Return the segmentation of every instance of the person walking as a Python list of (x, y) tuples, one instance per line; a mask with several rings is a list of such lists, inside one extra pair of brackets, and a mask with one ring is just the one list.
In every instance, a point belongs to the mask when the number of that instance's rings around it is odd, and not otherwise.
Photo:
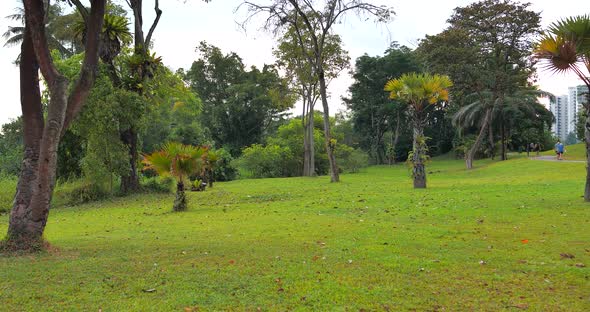
[(563, 143), (559, 142), (561, 141), (559, 139), (555, 145), (555, 151), (557, 155), (557, 160), (563, 160), (564, 147)]

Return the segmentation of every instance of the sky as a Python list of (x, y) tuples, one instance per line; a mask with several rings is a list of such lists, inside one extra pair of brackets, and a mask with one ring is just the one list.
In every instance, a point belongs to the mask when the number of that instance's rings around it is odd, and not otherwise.
[[(260, 20), (253, 20), (244, 30), (239, 24), (245, 18), (246, 10), (236, 10), (242, 0), (214, 0), (210, 3), (194, 0), (167, 0), (159, 2), (163, 13), (154, 35), (154, 50), (156, 54), (163, 57), (163, 63), (175, 70), (179, 68), (189, 68), (194, 60), (198, 58), (195, 48), (201, 40), (222, 48), (225, 53), (234, 52), (241, 56), (247, 66), (254, 65), (258, 67), (275, 62), (271, 52), (275, 44), (273, 36), (261, 29)], [(397, 16), (387, 25), (377, 24), (357, 18), (354, 14), (348, 15), (341, 24), (336, 26), (335, 32), (342, 36), (344, 46), (351, 58), (351, 69), (354, 64), (354, 60), (365, 53), (372, 56), (382, 55), (392, 41), (414, 48), (417, 41), (427, 35), (437, 34), (447, 27), (446, 21), (452, 13), (455, 7), (467, 5), (475, 1), (467, 0), (373, 0), (373, 4), (386, 4), (394, 7)], [(0, 125), (20, 115), (18, 69), (13, 63), (19, 52), (19, 47), (0, 47), (0, 91), (2, 95), (0, 102)], [(590, 13), (590, 0), (531, 0), (533, 10), (541, 12), (543, 28), (561, 18), (576, 15)], [(567, 87), (582, 83), (575, 75), (556, 75), (539, 69), (538, 85), (544, 90), (559, 95), (567, 93)], [(347, 95), (347, 89), (353, 81), (347, 70), (329, 85), (331, 115), (345, 108), (340, 97)], [(6, 16), (14, 12), (20, 1), (14, 0), (2, 0), (0, 4), (0, 17)], [(153, 18), (153, 0), (144, 0), (144, 24), (146, 32)], [(0, 30), (2, 34), (13, 22), (4, 18), (0, 18)], [(256, 0), (262, 4), (266, 0)], [(297, 107), (293, 113), (298, 113)]]

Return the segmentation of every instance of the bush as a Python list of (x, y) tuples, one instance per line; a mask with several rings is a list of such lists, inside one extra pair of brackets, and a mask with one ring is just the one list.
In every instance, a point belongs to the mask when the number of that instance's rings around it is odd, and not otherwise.
[(54, 193), (57, 200), (55, 204), (60, 203), (67, 205), (77, 205), (103, 199), (110, 196), (110, 192), (106, 189), (91, 181), (80, 180), (75, 182), (67, 182), (57, 187)]
[(341, 171), (341, 172), (356, 173), (362, 168), (368, 167), (369, 162), (369, 158), (368, 154), (362, 151), (343, 144), (338, 144), (335, 151), (335, 156), (337, 160), (337, 163)]
[(228, 150), (224, 148), (219, 149), (213, 151), (219, 158), (213, 171), (214, 181), (228, 181), (235, 180), (238, 174), (238, 170), (234, 165), (234, 160)]
[(172, 189), (175, 183), (174, 179), (171, 177), (164, 177), (156, 176), (154, 177), (144, 177), (141, 182), (142, 189), (149, 192), (162, 193), (168, 193), (172, 192)]
[(235, 162), (237, 167), (238, 167), (244, 172), (247, 177), (259, 178), (284, 177), (295, 176), (299, 174), (298, 171), (297, 161), (293, 157), (291, 151), (288, 147), (283, 147), (273, 144), (271, 144), (265, 147), (259, 144), (255, 144), (249, 147), (248, 147), (243, 150), (243, 155)]

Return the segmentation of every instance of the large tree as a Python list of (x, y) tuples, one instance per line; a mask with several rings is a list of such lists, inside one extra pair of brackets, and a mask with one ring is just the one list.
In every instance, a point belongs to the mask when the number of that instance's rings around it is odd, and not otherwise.
[[(276, 57), (279, 68), (284, 70), (288, 79), (295, 85), (297, 85), (296, 92), (302, 105), (302, 113), (301, 118), (304, 131), (304, 137), (303, 141), (304, 151), (304, 155), (303, 176), (316, 176), (315, 164), (314, 131), (314, 121), (315, 105), (320, 97), (319, 82), (319, 78), (313, 69), (312, 65), (309, 61), (313, 47), (310, 37), (303, 35), (299, 38), (296, 27), (290, 26), (279, 40), (278, 46), (273, 52)], [(347, 53), (342, 47), (342, 43), (339, 35), (327, 35), (324, 50), (325, 69), (328, 85), (332, 79), (337, 77), (341, 71), (348, 67), (350, 60)], [(301, 48), (303, 44), (307, 48)], [(305, 26), (300, 24), (300, 28)]]
[[(556, 72), (572, 72), (576, 74), (590, 90), (590, 15), (584, 15), (567, 18), (554, 23), (549, 27), (535, 47), (535, 57), (542, 60), (547, 68)], [(586, 145), (587, 163), (587, 174), (584, 195), (585, 201), (590, 201), (590, 93), (588, 93), (586, 102), (584, 108), (585, 112), (584, 139)]]
[[(493, 110), (500, 111), (498, 107), (503, 105), (505, 97), (510, 96), (520, 89), (529, 85), (528, 79), (535, 74), (534, 62), (530, 58), (534, 38), (539, 32), (540, 14), (529, 9), (531, 3), (520, 3), (510, 0), (484, 0), (462, 7), (457, 8), (448, 21), (450, 25), (446, 30), (435, 36), (428, 36), (422, 41), (418, 50), (430, 71), (449, 75), (456, 84), (452, 91), (453, 107), (450, 112), (456, 111), (461, 107), (474, 102), (470, 95), (476, 95), (478, 101), (482, 102), (486, 109), (479, 116), (480, 120), (471, 128), (464, 131), (476, 133), (476, 140), (465, 154), (466, 168), (472, 168), (475, 155), (487, 134), (493, 146), (494, 137), (491, 126), (494, 120)], [(501, 123), (505, 117), (501, 114), (497, 117)], [(505, 133), (500, 133), (501, 139), (506, 140)], [(507, 153), (502, 153), (503, 159)]]
[[(85, 45), (85, 54), (78, 79), (71, 89), (68, 79), (57, 70), (53, 63), (46, 31), (44, 2), (40, 0), (25, 0), (25, 29), (21, 48), (20, 75), (24, 146), (25, 150), (14, 202), (10, 217), (6, 243), (9, 248), (23, 250), (40, 247), (49, 211), (55, 180), (57, 161), (57, 149), (62, 136), (81, 109), (95, 80), (98, 63), (99, 45), (106, 0), (91, 0), (91, 6), (86, 18), (87, 30)], [(50, 98), (45, 115), (42, 107), (38, 73), (39, 68), (47, 84)]]
[[(384, 6), (379, 6), (357, 0), (323, 0), (318, 4), (312, 1), (292, 0), (274, 0), (266, 5), (259, 4), (249, 1), (243, 1), (243, 5), (247, 8), (249, 15), (246, 21), (259, 14), (267, 15), (265, 29), (278, 33), (287, 29), (293, 27), (304, 55), (308, 55), (308, 60), (319, 81), (319, 88), (324, 117), (324, 138), (330, 164), (331, 182), (339, 182), (339, 171), (334, 154), (335, 143), (330, 130), (330, 123), (326, 71), (326, 61), (324, 51), (326, 47), (327, 37), (331, 35), (335, 24), (340, 23), (347, 13), (365, 14), (375, 17), (378, 22), (388, 22), (394, 14), (391, 8)], [(308, 46), (304, 41), (306, 37), (310, 39), (312, 46), (310, 52)]]
[(220, 49), (205, 42), (201, 42), (197, 49), (201, 53), (201, 58), (194, 62), (189, 70), (184, 74), (185, 79), (192, 89), (202, 99), (202, 124), (209, 129), (217, 147), (227, 146), (234, 156), (239, 155), (244, 147), (257, 143), (261, 143), (268, 128), (280, 118), (294, 103), (294, 97), (291, 92), (286, 79), (282, 78), (276, 68), (270, 65), (265, 65), (261, 70), (253, 66), (248, 70), (239, 56), (235, 53), (224, 54)]

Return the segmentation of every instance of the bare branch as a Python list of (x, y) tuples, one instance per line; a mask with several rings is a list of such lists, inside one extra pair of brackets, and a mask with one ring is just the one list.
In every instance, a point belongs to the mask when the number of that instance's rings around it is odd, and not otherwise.
[(156, 28), (162, 14), (162, 10), (159, 7), (159, 1), (157, 0), (155, 0), (155, 7), (154, 9), (156, 13), (156, 16), (154, 21), (152, 25), (149, 30), (148, 34), (145, 40), (145, 42), (148, 46), (150, 44), (153, 33), (155, 29)]

